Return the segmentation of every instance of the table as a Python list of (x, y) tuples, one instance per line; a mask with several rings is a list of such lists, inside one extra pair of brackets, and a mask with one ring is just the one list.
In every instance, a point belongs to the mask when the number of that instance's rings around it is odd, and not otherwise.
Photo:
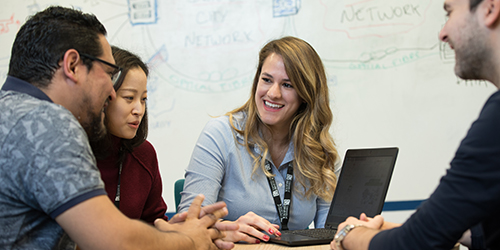
[(330, 250), (330, 246), (329, 244), (321, 245), (317, 245), (298, 247), (289, 247), (281, 245), (270, 243), (251, 244), (237, 243), (233, 249), (236, 250)]

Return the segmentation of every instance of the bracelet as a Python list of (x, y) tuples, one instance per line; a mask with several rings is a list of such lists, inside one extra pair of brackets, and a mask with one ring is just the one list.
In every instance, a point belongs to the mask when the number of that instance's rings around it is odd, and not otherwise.
[(364, 225), (360, 224), (350, 224), (346, 226), (337, 233), (334, 239), (336, 243), (336, 246), (338, 250), (344, 250), (342, 243), (342, 242), (350, 231), (357, 227), (365, 227)]

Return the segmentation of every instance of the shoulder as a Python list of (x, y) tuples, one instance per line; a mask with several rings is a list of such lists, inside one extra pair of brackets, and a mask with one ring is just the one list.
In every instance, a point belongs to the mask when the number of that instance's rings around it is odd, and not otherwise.
[(4, 93), (0, 94), (0, 107), (2, 114), (0, 120), (0, 142), (3, 146), (2, 155), (4, 163), (0, 166), (0, 170), (5, 169), (14, 169), (7, 178), (11, 181), (15, 180), (16, 184), (32, 191), (31, 197), (35, 199), (34, 204), (50, 214), (63, 211), (57, 208), (69, 201), (93, 190), (102, 191), (103, 185), (98, 171), (95, 164), (95, 159), (90, 148), (87, 135), (72, 113), (63, 107), (53, 103), (36, 99), (25, 94), (11, 92), (6, 95)]
[(484, 106), (483, 110), (484, 112), (484, 108), (489, 107), (496, 108), (494, 109), (499, 109), (500, 107), (500, 90), (494, 93), (489, 97)]
[[(495, 128), (500, 124), (500, 116), (498, 115), (500, 112), (500, 91), (497, 91), (488, 98), (482, 109), (478, 119), (475, 121), (470, 129), (478, 127), (480, 132), (492, 132), (499, 131)], [(490, 128), (490, 131), (487, 131), (486, 127)], [(496, 132), (492, 134), (497, 134)]]
[(147, 154), (152, 154), (156, 155), (156, 153), (155, 149), (151, 143), (147, 140), (145, 140), (142, 144), (135, 148), (134, 147), (134, 152), (137, 152)]
[(246, 123), (246, 115), (243, 115), (245, 114), (241, 112), (239, 113), (234, 114), (231, 118), (227, 115), (222, 116), (213, 118), (209, 120), (205, 126), (204, 130), (216, 130), (227, 133), (232, 133), (233, 129), (232, 124), (236, 129), (240, 129), (240, 130), (244, 128)]
[(86, 134), (80, 124), (70, 111), (60, 105), (34, 98), (28, 95), (11, 91), (0, 95), (0, 108), (3, 112), (0, 126), (4, 132), (10, 133), (18, 139), (26, 138), (32, 141), (42, 141), (50, 144), (59, 143), (62, 141), (70, 141), (85, 148), (88, 141)]
[(10, 121), (16, 121), (20, 119), (38, 118), (47, 119), (71, 119), (75, 120), (73, 115), (66, 109), (60, 105), (56, 104), (46, 101), (37, 99), (26, 94), (13, 91), (2, 91), (0, 97), (0, 106), (3, 112), (8, 116)]
[(222, 128), (226, 128), (230, 126), (229, 119), (230, 118), (226, 115), (222, 116), (212, 118), (207, 122), (206, 127), (213, 127)]
[(230, 134), (232, 129), (229, 121), (229, 117), (227, 116), (221, 116), (219, 117), (213, 118), (208, 121), (205, 126), (203, 130), (204, 133), (208, 133), (212, 134), (216, 133), (225, 135)]
[(156, 151), (152, 144), (148, 141), (147, 140), (142, 143), (142, 144), (135, 148), (134, 149), (131, 154), (135, 160), (136, 159), (144, 168), (148, 169), (153, 170), (158, 168), (158, 164)]

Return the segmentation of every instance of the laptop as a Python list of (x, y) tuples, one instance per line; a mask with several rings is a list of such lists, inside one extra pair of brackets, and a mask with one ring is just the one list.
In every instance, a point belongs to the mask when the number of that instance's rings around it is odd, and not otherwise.
[(398, 148), (394, 147), (392, 148), (381, 148), (351, 149), (347, 150), (342, 167), (341, 172), (325, 223), (325, 228), (297, 230), (287, 230), (281, 231), (281, 237), (271, 237), (270, 242), (290, 246), (301, 246), (308, 245), (329, 244), (333, 239), (336, 233), (338, 225), (346, 220), (350, 216), (358, 217), (362, 213), (366, 213), (367, 216), (372, 217), (381, 213), (395, 164)]

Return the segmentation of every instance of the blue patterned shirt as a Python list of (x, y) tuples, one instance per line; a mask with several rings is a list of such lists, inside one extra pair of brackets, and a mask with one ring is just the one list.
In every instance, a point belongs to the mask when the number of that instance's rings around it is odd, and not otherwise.
[(0, 92), (0, 249), (75, 249), (75, 244), (55, 221), (56, 217), (70, 208), (90, 198), (100, 195), (106, 195), (95, 160), (89, 145), (87, 135), (72, 113), (63, 107), (53, 103), (42, 91), (25, 81), (9, 76)]

